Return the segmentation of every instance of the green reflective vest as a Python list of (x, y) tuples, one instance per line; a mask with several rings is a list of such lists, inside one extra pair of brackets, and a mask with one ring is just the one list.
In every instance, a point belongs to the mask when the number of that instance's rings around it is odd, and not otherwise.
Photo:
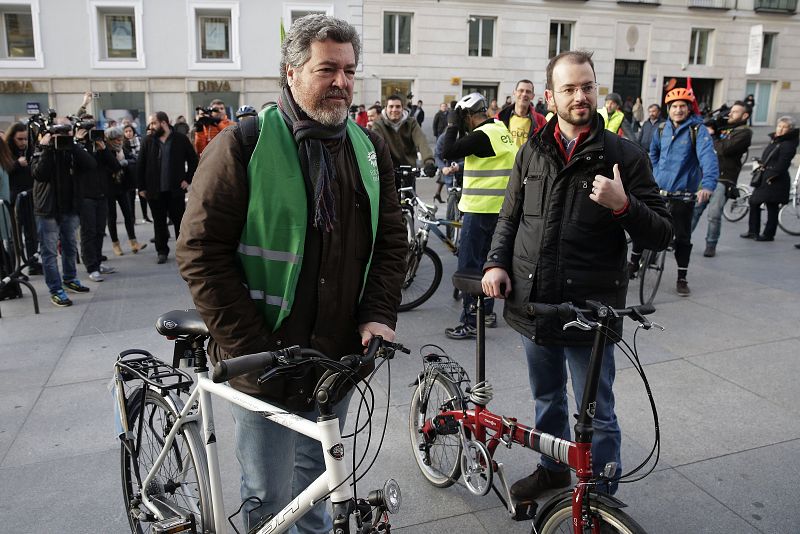
[(465, 213), (499, 213), (518, 148), (511, 138), (509, 131), (500, 120), (495, 120), (477, 127), (475, 131), (482, 131), (489, 137), (495, 156), (482, 158), (472, 155), (467, 156), (464, 161), (464, 167), (462, 196), (458, 206), (459, 210)]
[(621, 126), (624, 118), (624, 113), (620, 110), (615, 111), (615, 113), (609, 118), (607, 109), (605, 107), (601, 107), (596, 111), (603, 117), (605, 124), (605, 129), (615, 134), (619, 132)]
[[(270, 106), (259, 114), (260, 133), (247, 170), (249, 193), (247, 217), (237, 251), (251, 298), (262, 313), (271, 332), (275, 331), (290, 313), (301, 268), (308, 220), (308, 195), (304, 178), (298, 158), (298, 145), (276, 106)], [(373, 247), (378, 221), (380, 190), (380, 180), (375, 149), (368, 137), (354, 121), (348, 119), (346, 127), (348, 137), (354, 149), (360, 175), (370, 201)], [(368, 262), (364, 276), (365, 281), (370, 266)]]

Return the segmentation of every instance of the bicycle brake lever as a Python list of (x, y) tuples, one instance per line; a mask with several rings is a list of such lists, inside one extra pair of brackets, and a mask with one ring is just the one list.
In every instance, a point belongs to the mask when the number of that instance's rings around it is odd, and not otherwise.
[(579, 320), (574, 320), (567, 323), (562, 327), (564, 331), (571, 327), (575, 327), (585, 331), (593, 330), (591, 326)]

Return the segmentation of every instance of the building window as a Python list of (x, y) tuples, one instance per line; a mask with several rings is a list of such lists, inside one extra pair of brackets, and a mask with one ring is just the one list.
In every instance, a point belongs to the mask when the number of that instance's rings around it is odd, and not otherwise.
[(708, 56), (710, 37), (712, 30), (708, 29), (702, 29), (692, 28), (689, 58), (689, 64), (704, 65), (708, 64)]
[(574, 26), (574, 22), (551, 22), (550, 25), (549, 50), (549, 58), (552, 58), (561, 53), (571, 50), (572, 41), (571, 43)]
[(763, 35), (763, 41), (761, 63), (761, 68), (773, 68), (775, 65), (774, 55), (775, 45), (778, 33), (764, 33)]
[(202, 60), (230, 60), (231, 54), (230, 29), (230, 16), (222, 13), (207, 13), (198, 15), (197, 23), (199, 35), (199, 45), (200, 49), (199, 58)]
[(31, 59), (35, 57), (33, 21), (30, 8), (26, 6), (0, 6), (0, 14), (2, 18), (2, 26), (0, 30), (2, 34), (2, 50), (0, 50), (0, 57), (5, 58)]
[(91, 17), (90, 28), (95, 28), (90, 33), (89, 38), (92, 64), (93, 68), (105, 69), (112, 68), (145, 68), (142, 37), (142, 0), (90, 0), (89, 5)]
[(43, 68), (43, 59), (41, 46), (39, 16), (39, 0), (0, 0), (0, 68)]
[(190, 0), (188, 4), (189, 20), (193, 20), (194, 24), (189, 24), (189, 34), (191, 55), (189, 68), (195, 70), (237, 70), (241, 68), (241, 60), (239, 50), (239, 1), (233, 0), (203, 1)]
[(133, 12), (129, 14), (104, 14), (105, 52), (106, 59), (134, 59), (137, 57), (136, 40), (136, 27)]
[(471, 16), (468, 20), (469, 28), (469, 49), (468, 56), (491, 57), (493, 54), (493, 45), (495, 22), (495, 18), (475, 17)]
[(384, 13), (383, 52), (389, 54), (411, 54), (411, 28), (412, 14), (406, 13)]

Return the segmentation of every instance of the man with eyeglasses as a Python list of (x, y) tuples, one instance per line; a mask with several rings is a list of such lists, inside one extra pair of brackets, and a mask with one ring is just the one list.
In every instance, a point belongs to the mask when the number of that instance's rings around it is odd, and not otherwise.
[[(568, 363), (576, 400), (582, 398), (594, 333), (573, 329), (563, 330), (563, 322), (554, 318), (531, 317), (526, 310), (530, 302), (558, 304), (569, 300), (579, 306), (592, 299), (616, 307), (625, 307), (627, 284), (625, 231), (652, 250), (665, 250), (673, 233), (670, 217), (652, 175), (647, 155), (639, 146), (606, 130), (597, 110), (596, 77), (590, 51), (570, 51), (555, 56), (546, 68), (547, 88), (544, 95), (557, 114), (521, 148), (513, 167), (485, 267), (482, 288), (489, 297), (505, 298), (504, 318), (521, 335), (535, 404), (535, 428), (563, 439), (570, 439), (570, 421), (566, 388)], [(592, 458), (594, 475), (599, 475), (610, 462), (616, 473), (597, 486), (599, 490), (614, 493), (621, 470), (620, 450), (621, 433), (614, 409), (614, 345), (609, 343), (604, 352), (593, 425)], [(547, 490), (569, 486), (570, 470), (544, 456), (533, 474), (516, 482), (509, 490), (517, 503), (531, 502)], [(614, 331), (621, 332), (620, 320), (613, 322)]]
[[(194, 128), (195, 132), (194, 143), (194, 147), (199, 157), (206, 147), (217, 134), (233, 123), (227, 116), (224, 102), (218, 98), (211, 101), (210, 108), (197, 108), (197, 111)], [(208, 113), (209, 109), (211, 113)]]
[(513, 106), (506, 106), (497, 113), (497, 118), (503, 122), (511, 134), (517, 147), (522, 147), (531, 135), (546, 124), (545, 116), (536, 111), (532, 102), (535, 95), (533, 81), (524, 79), (517, 82), (514, 92), (515, 101)]

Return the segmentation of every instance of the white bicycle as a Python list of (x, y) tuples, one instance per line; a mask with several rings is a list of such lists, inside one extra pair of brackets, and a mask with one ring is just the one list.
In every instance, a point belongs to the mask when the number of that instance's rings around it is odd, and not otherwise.
[[(367, 422), (360, 428), (357, 415), (354, 435), (371, 424), (374, 397), (370, 400), (369, 378), (398, 351), (409, 352), (401, 345), (387, 342), (378, 337), (373, 338), (365, 354), (346, 356), (337, 362), (314, 350), (295, 347), (243, 356), (217, 363), (210, 379), (205, 346), (210, 334), (195, 310), (169, 312), (158, 319), (156, 326), (158, 333), (175, 340), (173, 364), (169, 365), (143, 350), (133, 349), (121, 352), (115, 365), (112, 384), (121, 450), (121, 472), (125, 507), (132, 533), (225, 533), (226, 524), (211, 401), (214, 395), (319, 441), (324, 455), (326, 471), (284, 508), (249, 530), (249, 534), (276, 534), (285, 532), (318, 502), (331, 499), (335, 534), (349, 534), (351, 517), (355, 518), (356, 534), (390, 533), (388, 514), (399, 511), (401, 496), (399, 485), (390, 478), (380, 490), (371, 491), (366, 499), (355, 499), (357, 470), (367, 455), (348, 473), (338, 420), (332, 412), (332, 404), (340, 389), (356, 385), (368, 414)], [(248, 372), (259, 371), (261, 384), (277, 373), (306, 365), (318, 365), (326, 369), (315, 390), (315, 401), (321, 415), (315, 423), (234, 389), (222, 382)], [(358, 369), (381, 358), (372, 374), (365, 381), (359, 378)], [(196, 383), (187, 372), (179, 367), (194, 367)]]

